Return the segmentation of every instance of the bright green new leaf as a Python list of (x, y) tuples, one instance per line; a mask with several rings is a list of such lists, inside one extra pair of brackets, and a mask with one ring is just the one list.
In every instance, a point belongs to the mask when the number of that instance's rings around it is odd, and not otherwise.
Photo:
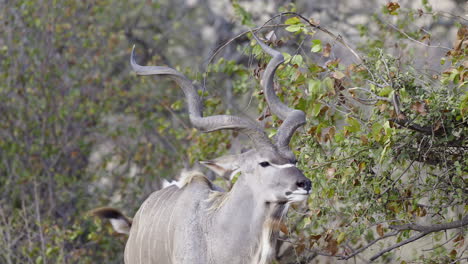
[(300, 23), (300, 19), (297, 17), (292, 17), (288, 19), (285, 22), (286, 25), (293, 25), (298, 24)]
[(346, 120), (347, 124), (348, 124), (345, 128), (350, 132), (356, 132), (360, 131), (361, 127), (359, 122), (354, 118), (352, 117), (348, 117)]
[(320, 39), (314, 39), (313, 41), (312, 39), (312, 43), (311, 50), (313, 52), (321, 52), (322, 50), (322, 44)]
[(386, 86), (380, 90), (378, 95), (384, 97), (388, 96), (393, 90), (393, 88), (389, 86)]
[(291, 25), (285, 28), (286, 31), (293, 32), (297, 32), (301, 30), (302, 26), (303, 25), (298, 24), (294, 24), (296, 25)]
[(302, 56), (298, 54), (299, 55), (294, 55), (292, 58), (291, 63), (294, 64), (299, 65), (297, 66), (302, 66), (303, 62), (303, 58)]
[(315, 118), (316, 117), (319, 115), (322, 105), (319, 103), (317, 102), (313, 105), (312, 110), (312, 114)]
[(346, 233), (344, 232), (342, 232), (338, 235), (337, 240), (338, 244), (340, 244), (344, 241), (346, 237)]

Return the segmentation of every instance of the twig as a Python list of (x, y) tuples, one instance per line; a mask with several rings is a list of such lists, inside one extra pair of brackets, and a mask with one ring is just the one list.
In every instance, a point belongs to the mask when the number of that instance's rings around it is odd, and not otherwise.
[(397, 232), (408, 230), (412, 230), (420, 232), (420, 233), (412, 237), (394, 245), (383, 250), (379, 252), (370, 258), (370, 261), (374, 261), (374, 260), (391, 251), (406, 244), (410, 243), (419, 239), (431, 233), (451, 229), (460, 228), (464, 226), (468, 225), (468, 215), (466, 215), (460, 220), (448, 223), (437, 224), (430, 226), (425, 226), (412, 223), (401, 225), (396, 225), (389, 227)]
[(428, 249), (422, 249), (422, 251), (432, 251), (445, 245), (451, 241), (458, 236), (459, 236), (459, 233), (455, 233), (452, 237), (443, 243)]
[(372, 101), (379, 101), (379, 100), (383, 101), (390, 102), (390, 101), (391, 100), (386, 97), (379, 96), (377, 95), (373, 92), (368, 89), (360, 87), (355, 87), (353, 88), (349, 88), (348, 91), (360, 90), (370, 94), (373, 98), (368, 98), (366, 99), (362, 98), (350, 97), (355, 100)]
[(327, 29), (319, 25), (314, 24), (310, 22), (311, 21), (300, 14), (295, 12), (284, 12), (274, 16), (267, 21), (260, 27), (253, 28), (243, 32), (239, 34), (232, 38), (216, 49), (212, 55), (211, 55), (207, 61), (207, 64), (210, 64), (216, 55), (225, 47), (231, 43), (235, 40), (244, 35), (251, 32), (256, 32), (264, 28), (268, 28), (285, 27), (290, 25), (283, 24), (267, 25), (270, 22), (278, 17), (286, 15), (293, 15), (298, 17), (305, 21), (310, 26), (327, 34), (333, 38), (341, 44), (351, 52), (360, 62), (364, 64), (365, 60), (353, 49), (344, 41), (342, 37), (338, 35), (338, 36), (331, 32)]
[(401, 225), (396, 225), (390, 226), (391, 229), (400, 231), (405, 230), (412, 230), (422, 232), (430, 232), (428, 233), (451, 229), (463, 227), (463, 226), (468, 225), (468, 215), (466, 215), (460, 220), (448, 223), (438, 224), (433, 225), (429, 226), (420, 225), (412, 223)]
[(394, 249), (417, 240), (429, 234), (429, 232), (425, 232), (421, 233), (408, 239), (394, 245), (379, 252), (370, 258), (370, 261), (373, 261), (378, 258), (384, 254), (389, 252), (393, 250)]
[(422, 14), (426, 15), (430, 15), (434, 16), (435, 15), (439, 15), (443, 17), (450, 18), (454, 18), (468, 22), (468, 19), (466, 19), (461, 16), (452, 14), (453, 13), (442, 11), (438, 11), (434, 12), (422, 12)]
[(439, 135), (443, 133), (443, 131), (436, 129), (432, 126), (423, 126), (413, 123), (405, 117), (403, 118), (393, 118), (388, 121), (391, 121), (399, 125), (399, 126), (407, 128), (421, 133), (427, 135)]
[(306, 22), (312, 27), (321, 31), (327, 34), (333, 38), (341, 44), (346, 48), (362, 63), (366, 62), (365, 61), (362, 57), (347, 44), (340, 35), (336, 35), (325, 28), (319, 25), (313, 24), (311, 21), (300, 14), (295, 12), (284, 12), (275, 16), (271, 19), (269, 21), (277, 17), (285, 15), (294, 15), (300, 18)]
[(402, 176), (406, 174), (406, 172), (410, 169), (413, 164), (414, 164), (415, 160), (412, 160), (411, 162), (405, 170), (391, 183), (389, 187), (382, 192), (379, 196), (380, 197), (391, 189)]
[(397, 235), (400, 232), (398, 231), (394, 231), (394, 232), (386, 234), (383, 236), (376, 239), (369, 243), (365, 246), (360, 248), (352, 253), (351, 255), (345, 256), (340, 259), (345, 260), (347, 260), (359, 254), (365, 250), (379, 241), (383, 239)]
[(364, 149), (363, 149), (354, 153), (349, 156), (339, 159), (327, 162), (315, 167), (309, 168), (311, 170), (315, 170), (329, 165), (330, 164), (346, 160), (352, 158), (353, 158), (358, 154), (365, 151), (369, 150), (371, 148), (366, 148)]
[(381, 21), (384, 23), (400, 33), (410, 40), (415, 42), (421, 45), (431, 48), (438, 48), (443, 49), (448, 51), (452, 50), (450, 48), (442, 46), (437, 46), (429, 45), (420, 41), (417, 40), (413, 38), (403, 31), (399, 29), (394, 25), (386, 22), (385, 21)]
[(464, 257), (466, 258), (460, 258), (455, 260), (449, 263), (451, 264), (460, 263), (458, 262), (462, 263), (460, 261), (464, 260), (468, 260), (468, 257)]
[(240, 33), (227, 41), (220, 46), (216, 48), (214, 52), (212, 54), (208, 59), (206, 63), (207, 64), (211, 64), (213, 60), (219, 53), (222, 50), (227, 46), (237, 39), (247, 34), (247, 33), (256, 32), (261, 29), (266, 28), (286, 27), (290, 25), (282, 24), (276, 24), (274, 25), (262, 25), (264, 26), (254, 28)]

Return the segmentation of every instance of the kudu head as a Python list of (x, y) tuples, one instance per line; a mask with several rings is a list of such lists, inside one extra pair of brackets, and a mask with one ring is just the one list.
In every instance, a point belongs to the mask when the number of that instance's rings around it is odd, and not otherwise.
[(229, 115), (219, 115), (203, 117), (201, 100), (195, 87), (189, 79), (179, 72), (171, 68), (159, 66), (141, 66), (136, 63), (134, 57), (134, 50), (132, 50), (131, 65), (134, 71), (140, 75), (164, 75), (176, 81), (183, 91), (186, 97), (190, 121), (195, 127), (203, 132), (210, 132), (225, 129), (237, 130), (247, 135), (253, 143), (253, 149), (242, 154), (225, 156), (209, 161), (201, 162), (219, 175), (229, 180), (236, 174), (240, 173), (236, 184), (247, 185), (261, 201), (269, 203), (289, 203), (305, 200), (310, 192), (311, 183), (296, 166), (296, 158), (289, 147), (289, 143), (296, 129), (305, 124), (305, 115), (303, 111), (290, 108), (279, 100), (274, 90), (274, 78), (275, 72), (279, 65), (283, 63), (284, 59), (281, 53), (271, 48), (262, 42), (252, 34), (263, 50), (273, 57), (268, 64), (263, 75), (261, 83), (271, 112), (283, 120), (272, 142), (266, 135), (263, 129), (258, 123), (246, 118)]

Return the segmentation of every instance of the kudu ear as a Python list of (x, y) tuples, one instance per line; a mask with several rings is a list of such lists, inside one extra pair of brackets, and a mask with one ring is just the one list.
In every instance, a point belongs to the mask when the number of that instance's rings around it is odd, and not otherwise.
[(129, 234), (132, 223), (132, 219), (126, 216), (118, 210), (113, 208), (105, 207), (100, 207), (102, 208), (97, 208), (90, 211), (89, 213), (90, 215), (99, 217), (103, 219), (108, 219), (110, 222), (114, 230), (118, 233), (125, 234)]
[(214, 172), (219, 176), (224, 178), (227, 180), (231, 181), (234, 176), (237, 172), (239, 168), (238, 159), (239, 161), (239, 155), (227, 155), (229, 156), (224, 156), (213, 160), (207, 161), (201, 161), (200, 163), (202, 164)]

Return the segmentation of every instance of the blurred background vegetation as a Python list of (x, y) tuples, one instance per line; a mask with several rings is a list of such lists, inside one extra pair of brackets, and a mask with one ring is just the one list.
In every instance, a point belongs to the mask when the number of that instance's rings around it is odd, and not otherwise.
[(175, 84), (162, 78), (138, 78), (130, 72), (129, 53), (135, 43), (140, 65), (166, 65), (177, 68), (198, 82), (205, 90), (205, 113), (246, 113), (261, 120), (273, 134), (280, 121), (268, 115), (258, 82), (268, 58), (250, 38), (249, 28), (263, 27), (258, 34), (284, 54), (287, 60), (277, 73), (279, 97), (307, 113), (308, 123), (293, 140), (301, 167), (313, 183), (313, 192), (307, 204), (294, 210), (282, 230), (284, 234), (276, 263), (365, 263), (370, 260), (383, 263), (461, 263), (468, 258), (466, 235), (468, 220), (468, 143), (467, 5), (465, 1), (345, 1), (332, 0), (302, 1), (180, 0), (142, 1), (126, 0), (64, 1), (0, 0), (0, 263), (121, 263), (126, 237), (111, 234), (110, 228), (87, 216), (88, 210), (101, 206), (115, 206), (132, 216), (149, 193), (161, 188), (161, 179), (172, 179), (181, 169), (196, 166), (197, 161), (216, 157), (227, 152), (240, 152), (243, 140), (237, 134), (226, 132), (202, 134), (191, 128), (186, 115), (182, 94)]

